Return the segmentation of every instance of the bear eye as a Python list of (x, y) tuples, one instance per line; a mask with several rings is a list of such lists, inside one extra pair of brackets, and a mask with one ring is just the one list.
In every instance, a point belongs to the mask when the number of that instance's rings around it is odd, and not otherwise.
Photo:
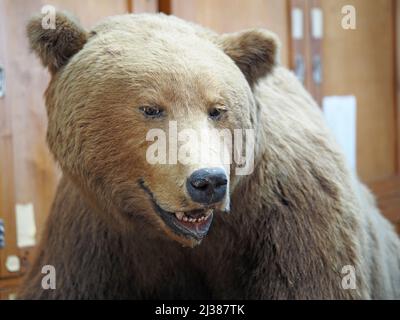
[(211, 119), (214, 120), (219, 120), (222, 116), (227, 110), (222, 108), (212, 108), (209, 112), (208, 114)]
[(147, 117), (152, 118), (156, 118), (160, 117), (164, 114), (164, 110), (161, 108), (157, 106), (144, 106), (139, 108), (143, 114)]

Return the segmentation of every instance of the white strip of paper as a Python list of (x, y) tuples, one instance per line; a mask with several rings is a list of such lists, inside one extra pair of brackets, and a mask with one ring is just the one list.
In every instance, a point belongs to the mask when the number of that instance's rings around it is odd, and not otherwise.
[(323, 14), (321, 9), (319, 8), (312, 8), (311, 13), (311, 25), (312, 25), (311, 29), (312, 33), (312, 37), (315, 39), (321, 39), (323, 36)]
[(327, 124), (333, 133), (345, 156), (349, 166), (352, 170), (356, 171), (356, 124), (357, 104), (355, 96), (329, 96), (322, 99), (323, 111)]
[(35, 218), (34, 211), (34, 207), (32, 203), (26, 204), (16, 204), (16, 214), (17, 236), (17, 243), (18, 247), (25, 247), (34, 246), (36, 243), (36, 238), (35, 240), (36, 232)]
[(302, 39), (303, 37), (303, 11), (299, 8), (293, 8), (291, 13), (291, 17), (292, 21), (291, 20), (292, 26), (292, 31), (291, 29), (293, 39), (298, 40)]

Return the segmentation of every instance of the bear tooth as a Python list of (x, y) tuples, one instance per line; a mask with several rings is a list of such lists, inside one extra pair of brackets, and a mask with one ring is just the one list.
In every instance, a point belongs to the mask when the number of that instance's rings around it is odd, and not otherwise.
[(188, 219), (185, 215), (182, 219), (184, 220), (182, 221), (188, 221)]
[(182, 219), (184, 215), (184, 213), (182, 212), (176, 212), (175, 214), (178, 219), (181, 220), (182, 220)]

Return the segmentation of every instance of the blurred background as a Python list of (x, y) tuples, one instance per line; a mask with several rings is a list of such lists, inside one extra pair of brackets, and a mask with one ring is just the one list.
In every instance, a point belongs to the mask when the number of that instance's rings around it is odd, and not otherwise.
[(293, 70), (318, 103), (346, 156), (349, 165), (374, 192), (383, 213), (400, 230), (400, 111), (399, 107), (400, 9), (400, 0), (90, 0), (86, 1), (74, 0), (0, 0), (0, 299), (13, 299), (21, 278), (28, 268), (51, 204), (60, 173), (47, 148), (45, 140), (46, 118), (43, 95), (50, 77), (35, 56), (29, 52), (25, 31), (26, 23), (30, 16), (41, 11), (43, 5), (52, 5), (59, 9), (67, 10), (75, 14), (87, 29), (104, 17), (124, 13), (162, 12), (201, 24), (221, 33), (256, 27), (267, 28), (278, 34), (282, 43), (280, 56), (282, 64)]

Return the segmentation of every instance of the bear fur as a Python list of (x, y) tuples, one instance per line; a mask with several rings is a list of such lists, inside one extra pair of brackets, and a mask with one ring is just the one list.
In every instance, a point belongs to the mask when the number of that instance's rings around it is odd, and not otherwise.
[[(375, 299), (400, 298), (400, 242), (392, 227), (379, 212), (372, 195), (347, 168), (342, 155), (325, 125), (319, 108), (292, 73), (280, 65), (277, 57), (280, 43), (269, 31), (259, 29), (221, 35), (171, 16), (143, 14), (109, 17), (88, 33), (66, 14), (58, 12), (55, 31), (42, 29), (40, 16), (32, 19), (28, 26), (28, 35), (32, 47), (52, 75), (45, 97), (49, 123), (47, 136), (48, 144), (63, 173), (35, 261), (22, 286), (19, 297), (23, 299), (166, 299)], [(211, 229), (202, 241), (181, 236), (171, 231), (154, 211), (147, 189), (163, 208), (196, 208), (184, 192), (184, 182), (193, 167), (150, 165), (145, 160), (145, 132), (150, 128), (164, 126), (164, 120), (146, 120), (136, 107), (152, 104), (162, 105), (181, 127), (196, 127), (201, 120), (211, 126), (206, 114), (210, 104), (223, 104), (227, 110), (215, 126), (234, 128), (253, 128), (255, 132), (254, 169), (250, 175), (236, 176), (230, 168), (228, 199), (215, 209)], [(56, 290), (42, 288), (43, 265), (53, 265), (56, 271)], [(348, 265), (355, 270), (355, 287), (344, 287)]]

